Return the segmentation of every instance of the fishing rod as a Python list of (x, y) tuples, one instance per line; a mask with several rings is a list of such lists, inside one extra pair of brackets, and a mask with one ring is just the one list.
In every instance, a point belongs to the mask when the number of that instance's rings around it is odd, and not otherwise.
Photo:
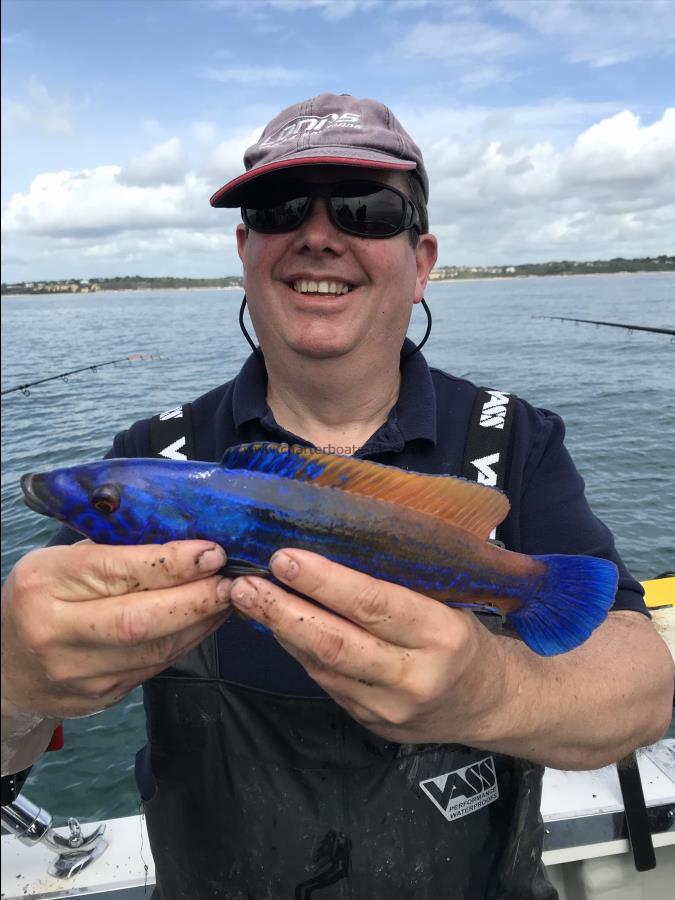
[(659, 328), (647, 326), (631, 325), (618, 323), (567, 317), (539, 315), (531, 318), (540, 319), (550, 319), (575, 322), (576, 323), (585, 323), (625, 329), (631, 331), (642, 331), (665, 334), (675, 336), (675, 330), (671, 329)]
[(1, 391), (0, 396), (14, 392), (21, 391), (25, 397), (30, 395), (30, 388), (54, 380), (62, 379), (64, 381), (68, 381), (68, 376), (85, 371), (89, 371), (96, 372), (97, 370), (106, 366), (115, 365), (122, 362), (127, 362), (154, 360), (159, 360), (162, 356), (150, 354), (134, 354), (102, 363), (85, 366), (56, 375), (34, 381), (29, 383), (23, 384), (7, 389)]

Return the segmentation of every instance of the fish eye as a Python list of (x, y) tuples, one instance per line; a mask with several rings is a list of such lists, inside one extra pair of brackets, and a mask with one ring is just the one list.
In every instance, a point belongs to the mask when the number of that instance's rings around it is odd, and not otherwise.
[(91, 501), (94, 508), (99, 512), (105, 515), (115, 512), (120, 506), (120, 493), (118, 487), (112, 484), (105, 484), (93, 490), (91, 497)]

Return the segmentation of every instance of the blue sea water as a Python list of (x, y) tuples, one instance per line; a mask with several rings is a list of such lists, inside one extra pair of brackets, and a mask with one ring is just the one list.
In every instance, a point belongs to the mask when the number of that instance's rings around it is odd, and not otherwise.
[[(675, 343), (667, 336), (551, 320), (540, 316), (566, 316), (666, 328), (675, 328), (675, 276), (667, 272), (636, 275), (553, 277), (430, 284), (427, 295), (435, 323), (425, 354), (431, 364), (486, 385), (509, 391), (562, 415), (567, 425), (567, 444), (585, 480), (592, 507), (614, 532), (619, 550), (636, 577), (644, 579), (675, 568), (675, 452)], [(21, 473), (99, 458), (108, 448), (113, 435), (137, 419), (179, 404), (234, 376), (250, 351), (237, 326), (240, 292), (217, 290), (2, 297), (2, 389), (136, 353), (160, 355), (161, 360), (130, 362), (100, 368), (33, 387), (28, 397), (17, 391), (2, 397), (2, 579), (21, 555), (49, 539), (54, 524), (26, 509), (18, 483)], [(33, 770), (25, 791), (35, 802), (49, 808), (58, 820), (73, 814), (85, 820), (130, 814), (139, 804), (133, 778), (133, 755), (144, 742), (144, 719), (139, 689), (116, 707), (92, 717), (66, 722), (66, 749), (46, 756)], [(419, 340), (425, 329), (423, 313), (416, 307), (410, 334)]]

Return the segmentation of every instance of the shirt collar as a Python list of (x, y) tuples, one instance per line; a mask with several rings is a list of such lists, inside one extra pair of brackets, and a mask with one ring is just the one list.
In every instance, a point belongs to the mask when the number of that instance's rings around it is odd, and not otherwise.
[[(436, 395), (430, 370), (421, 352), (416, 352), (402, 363), (402, 376), (399, 397), (386, 422), (368, 443), (377, 444), (379, 453), (386, 449), (399, 450), (410, 441), (418, 439), (425, 440), (436, 445)], [(266, 402), (267, 374), (263, 359), (253, 352), (247, 359), (235, 380), (232, 398), (234, 423), (239, 431), (246, 422), (265, 420), (265, 425), (276, 424)], [(402, 349), (403, 356), (411, 351), (415, 345), (407, 338)]]

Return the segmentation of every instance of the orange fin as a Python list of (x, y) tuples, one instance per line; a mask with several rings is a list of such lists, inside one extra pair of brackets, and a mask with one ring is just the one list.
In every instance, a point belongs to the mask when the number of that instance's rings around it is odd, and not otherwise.
[(228, 468), (239, 468), (271, 474), (324, 487), (336, 488), (353, 494), (398, 504), (435, 517), (471, 533), (485, 540), (494, 528), (507, 516), (510, 506), (508, 499), (500, 490), (450, 475), (429, 475), (410, 472), (370, 461), (322, 453), (311, 448), (284, 444), (258, 443), (237, 446), (227, 450), (221, 463)]

